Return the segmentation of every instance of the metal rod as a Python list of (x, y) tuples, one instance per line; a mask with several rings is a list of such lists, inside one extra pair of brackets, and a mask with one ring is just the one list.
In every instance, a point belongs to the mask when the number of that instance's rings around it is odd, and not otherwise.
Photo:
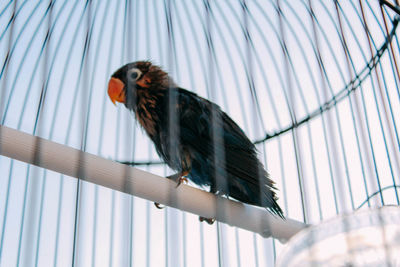
[[(168, 179), (85, 152), (3, 126), (0, 126), (0, 154), (18, 160), (70, 176), (115, 190), (129, 194), (208, 218), (214, 218), (219, 221), (227, 224), (257, 233), (264, 237), (273, 237), (284, 243), (307, 225), (301, 222), (290, 219), (283, 220), (270, 214), (264, 209), (247, 205), (218, 196), (193, 187), (182, 184), (176, 188), (176, 183)], [(41, 143), (40, 156), (41, 161), (35, 161), (35, 154), (37, 157), (36, 145), (39, 141)], [(217, 200), (225, 212), (216, 214), (215, 207)]]
[(394, 5), (388, 1), (386, 0), (381, 0), (379, 1), (381, 5), (385, 5), (387, 6), (394, 11), (399, 15), (400, 15), (400, 7), (396, 5)]

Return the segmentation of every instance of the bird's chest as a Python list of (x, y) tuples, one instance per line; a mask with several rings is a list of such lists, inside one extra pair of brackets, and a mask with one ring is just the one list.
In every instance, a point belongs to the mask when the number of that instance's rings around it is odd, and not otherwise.
[(145, 101), (142, 101), (138, 103), (135, 115), (139, 123), (150, 137), (152, 138), (157, 135), (158, 130), (160, 122), (159, 113), (160, 112), (157, 112), (155, 104), (150, 103)]
[[(138, 95), (138, 98), (135, 115), (139, 123), (144, 129), (153, 141), (155, 142), (159, 139), (161, 139), (165, 136), (167, 131), (171, 125), (170, 124), (173, 120), (178, 128), (179, 123), (179, 119), (180, 115), (178, 102), (174, 106), (176, 110), (171, 110), (169, 107), (168, 96), (160, 94), (143, 94), (145, 93)], [(170, 114), (172, 111), (172, 115)]]

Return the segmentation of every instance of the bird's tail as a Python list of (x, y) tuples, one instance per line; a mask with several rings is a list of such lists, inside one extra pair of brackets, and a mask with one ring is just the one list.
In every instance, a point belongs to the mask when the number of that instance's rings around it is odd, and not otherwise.
[(280, 218), (285, 219), (283, 212), (281, 208), (278, 204), (277, 202), (278, 198), (276, 194), (276, 190), (279, 190), (275, 187), (275, 183), (269, 178), (269, 173), (265, 172), (266, 183), (263, 189), (263, 194), (261, 194), (265, 197), (260, 201), (262, 202), (262, 206), (266, 208), (269, 212), (280, 217)]
[(267, 210), (271, 213), (278, 216), (283, 219), (285, 219), (283, 212), (279, 205), (278, 205), (276, 201), (278, 199), (274, 196), (272, 200), (266, 207)]

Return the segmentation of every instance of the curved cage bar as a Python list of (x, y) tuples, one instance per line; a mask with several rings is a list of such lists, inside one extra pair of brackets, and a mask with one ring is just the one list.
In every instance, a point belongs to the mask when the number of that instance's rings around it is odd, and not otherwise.
[[(2, 125), (112, 160), (132, 163), (141, 169), (164, 177), (173, 173), (159, 158), (153, 145), (130, 113), (121, 105), (114, 107), (106, 94), (108, 80), (113, 72), (126, 63), (141, 60), (150, 60), (167, 71), (178, 85), (216, 103), (237, 122), (256, 145), (261, 159), (278, 189), (279, 203), (286, 217), (312, 224), (354, 210), (387, 205), (399, 205), (400, 144), (399, 133), (400, 114), (399, 27), (398, 1), (248, 0), (226, 1), (206, 0), (185, 1), (167, 0), (97, 1), (59, 0), (39, 1), (12, 0), (0, 2), (0, 117)], [(0, 162), (0, 266), (272, 266), (283, 245), (270, 238), (265, 239), (256, 234), (219, 223), (210, 226), (199, 222), (197, 216), (170, 208), (157, 210), (151, 202), (1, 156)], [(40, 142), (36, 161), (40, 162)]]

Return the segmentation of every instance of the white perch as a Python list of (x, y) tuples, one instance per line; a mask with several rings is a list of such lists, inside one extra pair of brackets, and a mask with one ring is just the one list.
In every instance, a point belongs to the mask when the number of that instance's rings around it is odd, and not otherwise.
[(264, 237), (273, 237), (284, 243), (298, 232), (307, 226), (301, 222), (287, 218), (283, 220), (272, 215), (264, 209), (240, 203), (182, 184), (176, 189), (176, 183), (168, 179), (85, 152), (0, 125), (0, 154), (18, 160), (93, 183), (165, 205), (208, 218), (214, 218), (220, 222), (258, 233)]

